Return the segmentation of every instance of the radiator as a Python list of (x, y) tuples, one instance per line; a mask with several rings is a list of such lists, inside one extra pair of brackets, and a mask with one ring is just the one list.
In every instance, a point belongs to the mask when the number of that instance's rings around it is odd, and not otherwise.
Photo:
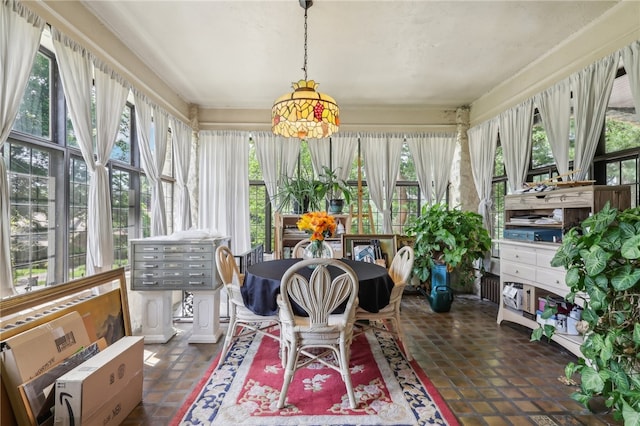
[(481, 300), (486, 299), (494, 303), (498, 304), (500, 301), (500, 276), (488, 273), (485, 273), (482, 277), (480, 283), (480, 292)]

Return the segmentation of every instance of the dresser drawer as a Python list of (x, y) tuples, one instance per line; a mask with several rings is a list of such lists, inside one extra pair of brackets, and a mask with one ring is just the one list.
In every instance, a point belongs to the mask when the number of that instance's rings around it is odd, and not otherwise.
[(527, 247), (517, 246), (511, 246), (503, 244), (501, 247), (501, 259), (502, 259), (520, 264), (536, 265), (536, 253), (535, 249)]
[(563, 296), (569, 292), (569, 289), (565, 283), (565, 275), (563, 271), (557, 271), (553, 269), (543, 269), (541, 268), (536, 271), (536, 282), (542, 286)]
[(517, 263), (505, 261), (501, 261), (501, 275), (505, 275), (504, 280), (507, 280), (506, 274), (512, 277), (517, 277), (519, 282), (525, 282), (529, 283), (535, 280), (535, 267), (524, 264)]

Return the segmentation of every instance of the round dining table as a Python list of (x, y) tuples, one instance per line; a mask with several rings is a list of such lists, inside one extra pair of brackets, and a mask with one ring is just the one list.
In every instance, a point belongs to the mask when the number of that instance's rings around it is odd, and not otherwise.
[[(274, 315), (278, 313), (277, 297), (280, 292), (280, 281), (287, 269), (303, 259), (297, 258), (261, 262), (248, 266), (245, 272), (244, 282), (241, 288), (242, 297), (247, 308), (259, 315)], [(358, 278), (359, 284), (358, 298), (360, 307), (370, 312), (375, 313), (388, 305), (394, 283), (388, 273), (387, 269), (377, 264), (342, 258), (338, 259), (352, 268)], [(311, 269), (305, 268), (297, 271), (308, 279), (312, 273)], [(341, 272), (336, 268), (329, 267), (329, 273), (337, 275)], [(303, 315), (301, 311), (295, 314)]]

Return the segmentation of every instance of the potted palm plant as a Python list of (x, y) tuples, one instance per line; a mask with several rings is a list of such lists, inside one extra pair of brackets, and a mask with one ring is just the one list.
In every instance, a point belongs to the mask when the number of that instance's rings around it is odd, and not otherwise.
[[(424, 206), (420, 215), (412, 219), (406, 229), (407, 235), (415, 237), (414, 248), (415, 256), (413, 273), (421, 282), (424, 287), (431, 285), (430, 278), (437, 268), (445, 268), (447, 274), (455, 270), (457, 274), (457, 279), (451, 281), (451, 285), (456, 291), (465, 292), (472, 292), (476, 274), (475, 262), (479, 259), (483, 258), (491, 248), (491, 239), (487, 230), (483, 227), (482, 216), (474, 212), (464, 211), (457, 208), (450, 209), (446, 204), (436, 204), (432, 206)], [(483, 263), (479, 263), (482, 272)]]
[(322, 186), (323, 195), (329, 204), (328, 212), (336, 214), (342, 213), (344, 206), (350, 204), (352, 195), (351, 189), (345, 180), (339, 179), (335, 171), (326, 166), (323, 166), (323, 171), (319, 174), (318, 179)]
[[(551, 263), (555, 267), (563, 266), (567, 270), (565, 280), (570, 290), (565, 299), (572, 303), (582, 300), (583, 308), (581, 320), (576, 329), (584, 334), (580, 350), (585, 357), (567, 365), (565, 372), (568, 380), (576, 373), (580, 376), (580, 389), (571, 397), (591, 409), (593, 401), (601, 399), (618, 420), (623, 419), (625, 425), (640, 425), (640, 289), (640, 207), (619, 211), (608, 204), (603, 209), (567, 232)], [(543, 336), (551, 337), (557, 330), (553, 325), (544, 325), (533, 331), (531, 340), (538, 340)], [(556, 310), (547, 304), (541, 318), (550, 318)]]

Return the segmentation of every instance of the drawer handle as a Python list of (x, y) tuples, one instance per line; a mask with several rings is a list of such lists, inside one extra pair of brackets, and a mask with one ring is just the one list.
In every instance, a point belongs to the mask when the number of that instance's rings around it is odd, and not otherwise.
[(204, 275), (204, 273), (189, 273), (189, 276), (192, 277), (203, 277)]
[(189, 256), (189, 259), (192, 260), (198, 260), (202, 259), (202, 256), (194, 255), (193, 256)]
[(143, 256), (143, 259), (150, 259), (152, 260), (157, 259), (157, 256)]
[(156, 268), (159, 266), (156, 264), (145, 264), (141, 266), (144, 268), (148, 268), (146, 269), (152, 268)]
[(199, 281), (189, 281), (189, 285), (203, 285), (204, 283), (205, 282)]
[(147, 274), (142, 274), (143, 277), (154, 277), (154, 274), (152, 273), (145, 273)]
[(189, 268), (204, 268), (204, 265), (202, 264), (191, 264), (190, 263)]
[(146, 286), (149, 285), (156, 285), (159, 283), (156, 281), (143, 281), (142, 284)]
[(142, 250), (145, 251), (157, 251), (158, 249), (158, 247), (143, 247)]

